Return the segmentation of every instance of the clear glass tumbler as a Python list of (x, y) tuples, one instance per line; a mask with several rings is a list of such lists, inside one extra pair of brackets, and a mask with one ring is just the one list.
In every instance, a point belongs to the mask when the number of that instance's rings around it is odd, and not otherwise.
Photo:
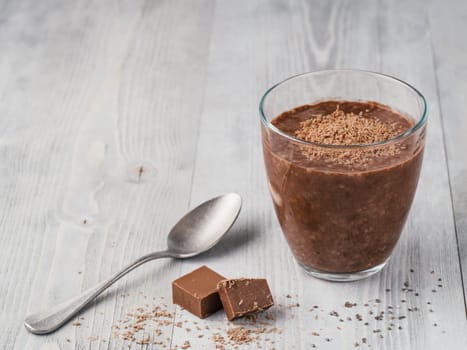
[[(332, 281), (350, 281), (365, 278), (381, 270), (388, 260), (399, 238), (405, 224), (417, 186), (423, 155), (427, 115), (427, 107), (425, 99), (421, 93), (407, 83), (389, 76), (372, 72), (355, 70), (330, 70), (302, 74), (285, 80), (270, 88), (261, 99), (260, 105), (263, 151), (269, 187), (277, 216), (290, 248), (298, 263), (312, 276)], [(307, 141), (294, 137), (294, 133), (278, 129), (273, 120), (282, 113), (304, 105), (314, 104), (319, 101), (334, 101), (351, 109), (352, 102), (376, 103), (402, 115), (410, 121), (410, 128), (401, 134), (386, 141), (369, 144), (332, 145)], [(353, 159), (366, 160), (360, 162)]]

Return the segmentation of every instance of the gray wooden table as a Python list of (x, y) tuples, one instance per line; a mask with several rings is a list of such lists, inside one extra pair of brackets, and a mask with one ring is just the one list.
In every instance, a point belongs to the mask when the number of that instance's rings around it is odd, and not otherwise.
[[(181, 348), (188, 339), (192, 349), (211, 349), (215, 346), (209, 329), (201, 339), (177, 324), (182, 321), (197, 322), (192, 316), (170, 304), (170, 281), (204, 263), (228, 277), (255, 276), (268, 278), (277, 304), (273, 323), (280, 331), (258, 337), (263, 349), (369, 349), (467, 349), (466, 293), (462, 273), (467, 274), (467, 90), (467, 5), (466, 1), (303, 1), (233, 1), (229, 0), (105, 1), (0, 1), (0, 349), (148, 349)], [(368, 69), (394, 75), (415, 85), (427, 96), (430, 112), (428, 139), (422, 175), (410, 218), (392, 259), (383, 272), (365, 281), (345, 284), (328, 283), (308, 277), (294, 262), (275, 219), (266, 184), (260, 145), (258, 106), (260, 95), (272, 84), (299, 72), (338, 67)], [(167, 260), (150, 263), (120, 282), (71, 323), (50, 336), (28, 335), (22, 324), (25, 315), (77, 294), (143, 253), (164, 247), (166, 232), (187, 209), (216, 194), (237, 190), (244, 198), (244, 210), (230, 235), (210, 254), (185, 262)], [(147, 301), (166, 304), (173, 316), (159, 334), (148, 328), (149, 344), (138, 344), (114, 335), (113, 325)], [(221, 333), (230, 327), (221, 312), (198, 324)], [(358, 304), (351, 309), (343, 307), (346, 300)], [(256, 341), (241, 347), (257, 349)]]

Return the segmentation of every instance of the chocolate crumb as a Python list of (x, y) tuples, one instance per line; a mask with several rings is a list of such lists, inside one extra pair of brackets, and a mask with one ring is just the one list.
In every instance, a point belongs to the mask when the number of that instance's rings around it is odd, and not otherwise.
[(181, 349), (186, 350), (184, 349), (189, 349), (191, 346), (190, 342), (187, 340), (186, 340), (181, 347)]
[(336, 110), (330, 114), (324, 115), (316, 115), (311, 118), (300, 123), (300, 129), (295, 132), (295, 136), (309, 142), (313, 142), (334, 145), (369, 144), (388, 140), (399, 134), (403, 131), (391, 124), (385, 123), (380, 120), (373, 117), (365, 117), (360, 114), (356, 114), (352, 112), (347, 113), (339, 109), (339, 104)]

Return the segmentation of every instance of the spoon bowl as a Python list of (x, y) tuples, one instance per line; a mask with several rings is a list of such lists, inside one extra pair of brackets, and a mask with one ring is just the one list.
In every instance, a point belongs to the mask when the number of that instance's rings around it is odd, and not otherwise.
[(188, 258), (202, 253), (208, 250), (218, 243), (223, 236), (227, 233), (239, 215), (242, 203), (240, 195), (233, 193), (229, 193), (217, 197), (207, 201), (192, 210), (179, 220), (169, 233), (167, 240), (168, 251), (173, 257), (180, 258)]

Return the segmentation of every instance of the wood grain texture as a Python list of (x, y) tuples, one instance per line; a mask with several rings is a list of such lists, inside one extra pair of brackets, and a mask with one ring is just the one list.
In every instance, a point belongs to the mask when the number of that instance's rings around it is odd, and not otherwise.
[[(465, 165), (461, 91), (467, 91), (458, 74), (463, 74), (465, 46), (459, 45), (467, 5), (460, 1), (443, 5), (433, 2), (429, 8), (421, 1), (265, 1), (80, 1), (2, 1), (0, 15), (0, 189), (0, 349), (161, 349), (160, 345), (127, 343), (112, 336), (112, 324), (148, 301), (167, 303), (174, 312), (173, 322), (162, 329), (164, 342), (174, 348), (189, 340), (193, 349), (214, 349), (212, 334), (232, 327), (220, 311), (202, 323), (186, 312), (170, 305), (170, 281), (204, 263), (227, 277), (267, 277), (277, 304), (282, 304), (271, 311), (281, 332), (260, 336), (258, 343), (265, 349), (337, 349), (371, 348), (382, 349), (464, 349), (467, 345), (467, 325), (459, 255), (466, 272), (465, 209)], [(273, 213), (263, 166), (257, 108), (262, 93), (274, 83), (299, 72), (337, 67), (368, 69), (392, 74), (413, 84), (426, 95), (430, 109), (429, 129), (422, 176), (407, 227), (388, 266), (378, 275), (362, 282), (342, 284), (323, 282), (307, 276), (294, 262)], [(84, 290), (139, 255), (163, 247), (168, 230), (186, 210), (212, 196), (229, 191), (237, 191), (245, 198), (241, 216), (230, 234), (211, 252), (186, 262), (162, 261), (151, 263), (126, 278), (82, 313), (81, 327), (66, 326), (52, 335), (39, 337), (28, 334), (21, 324), (25, 315)], [(199, 339), (197, 326), (210, 326)], [(350, 309), (343, 307), (347, 300), (358, 304)], [(176, 325), (186, 320), (191, 330)], [(381, 321), (374, 318), (382, 311), (386, 313)], [(259, 348), (255, 342), (242, 348)], [(154, 336), (155, 329), (147, 329), (147, 335)]]
[(467, 158), (465, 150), (467, 150), (467, 121), (465, 117), (467, 110), (463, 97), (467, 90), (467, 48), (463, 36), (459, 33), (465, 33), (467, 28), (466, 18), (467, 14), (467, 8), (462, 1), (450, 1), (446, 5), (432, 0), (429, 9), (429, 17), (434, 55), (434, 65), (437, 81), (437, 85), (444, 130), (445, 134), (444, 138), (447, 154), (451, 185), (451, 192), (453, 203), (458, 242), (459, 255), (463, 273), (464, 293), (465, 298), (467, 266)]
[[(123, 348), (122, 344), (110, 337), (112, 323), (144, 300), (144, 295), (169, 298), (171, 291), (167, 288), (179, 265), (169, 261), (159, 262), (157, 270), (150, 264), (123, 281), (84, 315), (79, 328), (69, 326), (50, 336), (34, 337), (26, 333), (21, 321), (26, 314), (69, 297), (92, 285), (144, 252), (165, 247), (165, 237), (172, 224), (188, 209), (199, 116), (201, 106), (208, 48), (213, 4), (208, 1), (187, 4), (171, 1), (145, 2), (47, 2), (39, 4), (27, 1), (4, 4), (8, 7), (1, 32), (3, 81), (1, 110), (2, 150), (2, 195), (1, 316), (2, 331), (0, 342), (2, 349)], [(131, 292), (124, 300), (119, 296)], [(100, 341), (90, 341), (98, 336)]]

